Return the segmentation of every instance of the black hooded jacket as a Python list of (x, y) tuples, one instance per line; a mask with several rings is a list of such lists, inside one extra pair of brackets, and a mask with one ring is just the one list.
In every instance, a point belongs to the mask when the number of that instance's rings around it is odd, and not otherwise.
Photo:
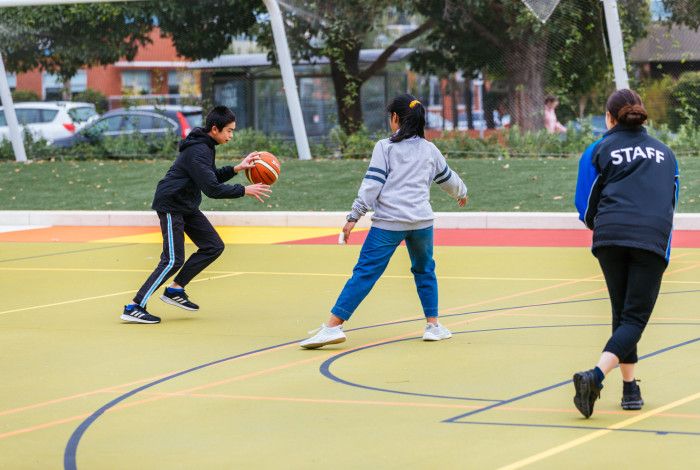
[(242, 197), (245, 193), (244, 187), (239, 184), (231, 185), (223, 184), (237, 174), (231, 166), (216, 168), (215, 163), (215, 151), (216, 141), (212, 138), (201, 128), (195, 128), (179, 145), (179, 155), (164, 177), (158, 183), (151, 208), (159, 212), (188, 214), (197, 211), (201, 202), (201, 192), (213, 199), (235, 198)]

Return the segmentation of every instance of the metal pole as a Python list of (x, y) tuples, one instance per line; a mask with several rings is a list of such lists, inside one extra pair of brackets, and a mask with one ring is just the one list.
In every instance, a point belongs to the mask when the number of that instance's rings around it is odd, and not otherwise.
[(302, 112), (288, 44), (283, 22), (282, 14), (276, 0), (263, 0), (270, 14), (271, 25), (283, 82), (292, 125), (294, 133), (299, 159), (304, 160), (311, 160), (311, 155)]
[(626, 63), (619, 16), (618, 11), (617, 0), (603, 0), (609, 42), (613, 65), (616, 87), (618, 89), (629, 88), (629, 81), (626, 67)]
[(20, 130), (13, 103), (2, 55), (0, 53), (0, 98), (2, 102), (5, 119), (8, 125), (10, 138), (15, 156), (16, 161), (23, 162), (27, 161), (21, 130)]

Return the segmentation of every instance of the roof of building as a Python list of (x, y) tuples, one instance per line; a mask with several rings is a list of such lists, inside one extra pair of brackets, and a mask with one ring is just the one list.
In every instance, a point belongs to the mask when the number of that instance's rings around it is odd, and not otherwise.
[[(265, 53), (258, 53), (256, 54), (228, 54), (222, 55), (210, 61), (201, 60), (188, 63), (187, 67), (193, 69), (224, 68), (240, 68), (267, 67), (273, 65)], [(360, 63), (370, 63), (375, 61), (384, 50), (382, 49), (365, 49), (360, 52)], [(389, 62), (397, 62), (402, 60), (415, 51), (411, 48), (399, 48), (389, 57)], [(309, 61), (300, 61), (296, 63), (302, 65), (319, 64), (328, 64), (329, 60), (325, 57), (319, 57)]]
[(658, 62), (675, 62), (700, 61), (700, 30), (696, 30), (680, 25), (667, 25), (659, 23), (654, 23), (647, 29), (647, 36), (636, 43), (629, 52), (629, 61), (635, 63)]

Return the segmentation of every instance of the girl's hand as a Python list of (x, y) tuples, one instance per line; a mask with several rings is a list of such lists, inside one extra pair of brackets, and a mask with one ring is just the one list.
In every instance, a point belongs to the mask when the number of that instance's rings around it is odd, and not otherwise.
[(342, 230), (346, 244), (349, 240), (351, 231), (354, 229), (356, 222), (347, 222), (344, 226)]
[(459, 207), (463, 207), (468, 203), (469, 197), (467, 196), (463, 197), (465, 198), (461, 198), (457, 200)]
[(259, 154), (261, 152), (252, 152), (243, 159), (240, 164), (235, 166), (233, 170), (237, 173), (244, 170), (255, 167), (255, 161), (260, 159)]
[(261, 197), (269, 198), (272, 191), (269, 185), (260, 183), (245, 186), (245, 195), (256, 198), (261, 202), (265, 202)]

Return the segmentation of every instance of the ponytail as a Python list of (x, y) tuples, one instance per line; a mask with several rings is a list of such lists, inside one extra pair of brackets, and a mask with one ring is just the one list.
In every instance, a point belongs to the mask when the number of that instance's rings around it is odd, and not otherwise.
[(399, 128), (390, 138), (390, 142), (399, 142), (406, 139), (417, 136), (424, 139), (425, 117), (425, 109), (420, 101), (410, 94), (403, 94), (394, 98), (390, 104), (386, 108), (389, 113), (396, 113), (399, 118)]
[(622, 89), (614, 92), (607, 100), (606, 109), (616, 121), (625, 126), (630, 127), (639, 127), (647, 120), (648, 114), (638, 94), (632, 90), (626, 89)]

